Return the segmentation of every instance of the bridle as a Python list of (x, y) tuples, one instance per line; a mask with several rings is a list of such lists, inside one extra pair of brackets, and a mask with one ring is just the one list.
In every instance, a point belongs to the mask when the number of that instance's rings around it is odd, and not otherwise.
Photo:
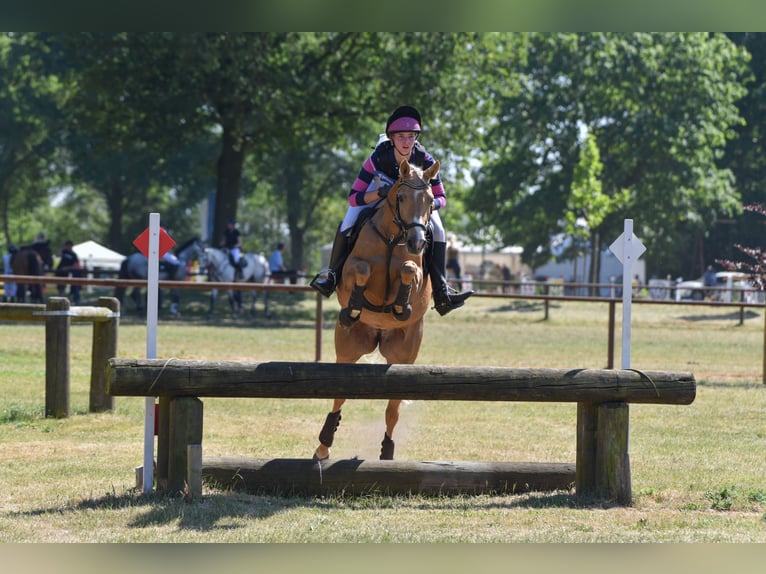
[[(421, 227), (425, 234), (431, 216), (432, 206), (428, 213), (425, 223), (415, 222), (409, 223), (402, 220), (400, 209), (400, 198), (399, 189), (397, 189), (396, 200), (396, 207), (393, 216), (393, 222), (399, 227), (402, 232), (401, 235), (405, 235), (411, 228)], [(429, 188), (429, 184), (419, 177), (418, 182), (414, 183), (409, 180), (404, 180), (399, 182), (399, 188), (405, 186), (416, 191)]]

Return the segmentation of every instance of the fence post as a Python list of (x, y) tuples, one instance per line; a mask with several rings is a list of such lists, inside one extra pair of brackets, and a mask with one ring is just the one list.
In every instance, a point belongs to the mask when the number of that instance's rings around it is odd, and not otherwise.
[(203, 403), (197, 397), (178, 397), (170, 400), (169, 425), (169, 445), (167, 490), (171, 495), (185, 490), (188, 464), (187, 457), (187, 445), (192, 444), (201, 444), (203, 431)]
[(106, 393), (106, 375), (105, 370), (108, 359), (117, 356), (117, 347), (120, 305), (119, 300), (113, 297), (99, 297), (98, 302), (99, 306), (108, 308), (116, 315), (107, 321), (93, 321), (93, 330), (91, 372), (89, 406), (90, 413), (114, 410), (114, 397)]
[(70, 396), (69, 347), (70, 331), (69, 302), (68, 298), (60, 297), (52, 297), (47, 300), (46, 311), (46, 343), (45, 347), (46, 359), (46, 384), (45, 417), (64, 418), (69, 415)]

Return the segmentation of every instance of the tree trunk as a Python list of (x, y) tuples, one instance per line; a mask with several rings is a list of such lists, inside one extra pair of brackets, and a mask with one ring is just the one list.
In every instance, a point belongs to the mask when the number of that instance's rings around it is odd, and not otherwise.
[(222, 245), (224, 241), (224, 233), (228, 219), (236, 216), (238, 199), (240, 193), (242, 173), (245, 154), (245, 145), (232, 125), (225, 124), (223, 128), (221, 153), (218, 159), (217, 172), (217, 190), (215, 202), (214, 225), (212, 238), (214, 246)]
[[(600, 235), (598, 231), (594, 231), (591, 236), (591, 257), (589, 277), (589, 283), (594, 284), (599, 283), (601, 256)], [(591, 286), (589, 292), (591, 296), (598, 295), (598, 288)]]
[(123, 228), (123, 189), (118, 180), (112, 179), (109, 184), (109, 189), (106, 195), (107, 206), (109, 215), (109, 225), (107, 233), (107, 244), (125, 253), (129, 253), (129, 247), (131, 242), (125, 239)]

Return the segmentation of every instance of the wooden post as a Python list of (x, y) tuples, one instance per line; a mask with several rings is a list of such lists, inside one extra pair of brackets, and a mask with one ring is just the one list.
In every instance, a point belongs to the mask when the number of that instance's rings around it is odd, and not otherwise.
[(609, 303), (608, 336), (608, 346), (607, 369), (614, 369), (614, 348), (615, 326), (616, 300), (610, 300)]
[(94, 320), (93, 325), (92, 356), (89, 407), (89, 412), (102, 412), (114, 409), (114, 397), (106, 393), (106, 367), (108, 359), (116, 357), (120, 309), (119, 300), (113, 297), (99, 297), (98, 305), (110, 309), (116, 316), (106, 321), (100, 321)]
[(172, 494), (184, 491), (186, 485), (187, 465), (187, 445), (192, 444), (202, 444), (203, 414), (203, 403), (196, 397), (180, 397), (171, 399), (170, 404), (170, 423), (167, 491)]
[(575, 479), (577, 497), (589, 498), (597, 496), (596, 476), (597, 410), (596, 405), (580, 402), (577, 406), (576, 447), (576, 474)]
[(198, 444), (189, 444), (187, 447), (187, 483), (188, 487), (187, 494), (187, 499), (201, 498), (202, 494), (202, 445)]
[(156, 481), (158, 490), (165, 491), (168, 487), (169, 446), (170, 436), (170, 398), (162, 396), (158, 399), (159, 414), (156, 424), (158, 428), (157, 451)]
[(598, 404), (597, 448), (596, 454), (597, 488), (602, 498), (615, 501), (624, 505), (630, 505), (632, 500), (630, 467), (628, 447), (629, 440), (629, 408), (627, 403), (618, 402)]
[(48, 299), (46, 310), (46, 384), (45, 417), (64, 418), (69, 415), (70, 398), (69, 369), (69, 336), (70, 332), (69, 299), (61, 297), (52, 297)]

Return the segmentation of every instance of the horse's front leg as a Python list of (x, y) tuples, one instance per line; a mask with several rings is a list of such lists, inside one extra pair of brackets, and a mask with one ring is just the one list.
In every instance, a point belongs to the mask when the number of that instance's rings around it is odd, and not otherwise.
[(349, 297), (348, 305), (340, 311), (339, 318), (340, 324), (345, 327), (349, 327), (359, 320), (364, 304), (364, 292), (371, 273), (370, 265), (366, 261), (358, 260), (351, 266), (347, 266), (354, 279), (354, 284)]
[(335, 399), (331, 411), (327, 416), (324, 424), (319, 434), (319, 439), (320, 443), (313, 456), (313, 460), (324, 460), (329, 458), (330, 452), (330, 448), (333, 444), (335, 433), (341, 420), (341, 408), (347, 399)]
[(405, 321), (411, 316), (412, 308), (410, 298), (413, 282), (417, 274), (417, 265), (411, 261), (407, 261), (402, 265), (401, 272), (401, 283), (392, 307), (392, 314), (395, 319), (401, 321)]

